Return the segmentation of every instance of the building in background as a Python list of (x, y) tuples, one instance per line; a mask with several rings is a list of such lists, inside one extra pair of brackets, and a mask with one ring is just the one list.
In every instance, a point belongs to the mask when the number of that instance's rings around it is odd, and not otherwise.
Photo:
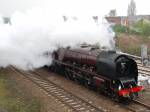
[(117, 25), (115, 24), (120, 25), (121, 23), (121, 17), (119, 16), (115, 17), (105, 17), (108, 22), (112, 24)]
[(107, 21), (111, 24), (118, 25), (128, 26), (133, 24), (142, 19), (144, 19), (150, 21), (150, 15), (136, 15), (134, 16), (123, 16), (109, 17), (105, 17)]

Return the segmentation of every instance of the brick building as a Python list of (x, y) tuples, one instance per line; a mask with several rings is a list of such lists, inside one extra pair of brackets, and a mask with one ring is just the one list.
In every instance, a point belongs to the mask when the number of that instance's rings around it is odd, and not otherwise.
[(109, 17), (105, 17), (108, 22), (112, 24), (122, 25), (127, 26), (131, 25), (138, 21), (138, 20), (145, 19), (150, 21), (150, 15), (138, 15), (134, 16), (123, 16)]

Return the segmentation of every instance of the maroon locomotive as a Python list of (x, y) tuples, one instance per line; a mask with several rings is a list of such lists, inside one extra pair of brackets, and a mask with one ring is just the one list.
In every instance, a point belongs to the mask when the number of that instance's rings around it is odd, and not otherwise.
[(52, 66), (53, 70), (58, 71), (62, 73), (62, 72), (69, 78), (76, 81), (84, 83), (86, 86), (90, 86), (95, 87), (99, 90), (100, 90), (112, 96), (113, 98), (118, 99), (122, 98), (129, 99), (133, 99), (137, 97), (138, 96), (138, 92), (142, 90), (142, 87), (137, 85), (138, 75), (138, 71), (136, 62), (128, 56), (122, 54), (118, 54), (114, 51), (106, 51), (91, 47), (84, 47), (73, 49), (69, 48), (61, 48), (54, 52), (53, 55), (53, 62)]

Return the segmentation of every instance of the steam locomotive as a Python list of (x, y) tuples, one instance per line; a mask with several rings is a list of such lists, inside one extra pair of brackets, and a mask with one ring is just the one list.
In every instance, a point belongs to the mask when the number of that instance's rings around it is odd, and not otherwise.
[(72, 49), (73, 48), (59, 48), (57, 51), (53, 52), (53, 63), (51, 67), (52, 70), (63, 74), (68, 78), (72, 80), (74, 80), (83, 84), (88, 87), (94, 87), (103, 92), (109, 95), (113, 98), (118, 100), (123, 99), (127, 99), (131, 100), (136, 98), (138, 96), (138, 92), (142, 91), (142, 86), (138, 86), (137, 84), (138, 80), (138, 71), (136, 62), (133, 59), (126, 55), (116, 53), (115, 51), (111, 51), (101, 50), (97, 48), (84, 46), (81, 47)]

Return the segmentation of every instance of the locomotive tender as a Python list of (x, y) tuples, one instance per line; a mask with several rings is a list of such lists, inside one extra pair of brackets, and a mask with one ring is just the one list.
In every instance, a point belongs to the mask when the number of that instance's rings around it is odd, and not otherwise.
[(91, 47), (82, 47), (74, 49), (72, 49), (68, 47), (69, 48), (59, 48), (57, 51), (53, 52), (53, 63), (51, 67), (54, 70), (58, 72), (58, 71), (62, 73), (63, 72), (68, 78), (85, 84), (86, 86), (91, 87), (91, 86), (97, 88), (97, 89), (102, 91), (116, 99), (134, 99), (138, 96), (138, 92), (142, 90), (142, 86), (138, 86), (137, 84), (138, 78), (138, 70), (136, 62), (133, 59), (126, 55), (120, 54), (118, 54), (114, 51), (106, 51)]

